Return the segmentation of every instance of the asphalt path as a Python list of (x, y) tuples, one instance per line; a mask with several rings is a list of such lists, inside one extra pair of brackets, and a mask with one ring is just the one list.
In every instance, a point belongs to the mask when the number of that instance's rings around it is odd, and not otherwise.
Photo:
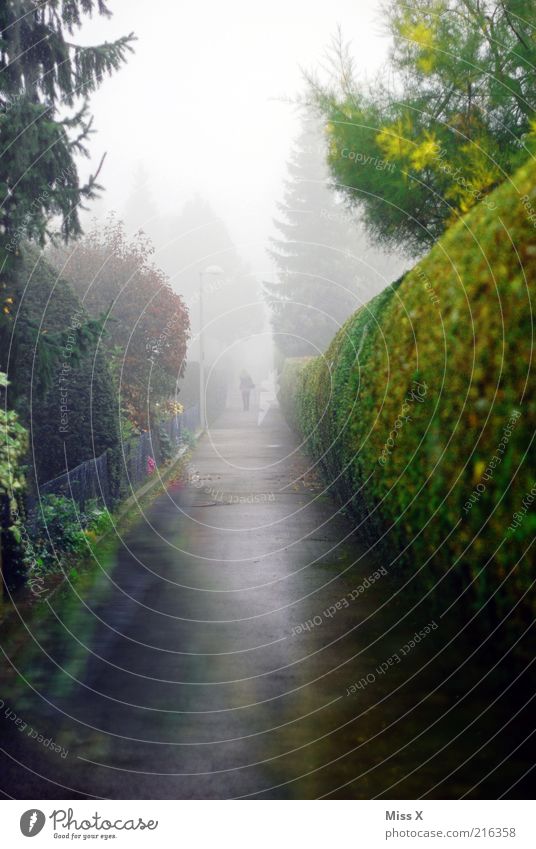
[[(34, 651), (5, 658), (0, 690), (1, 789), (4, 795), (19, 798), (419, 798), (491, 797), (524, 792), (521, 777), (531, 762), (522, 742), (529, 708), (523, 710), (523, 683), (507, 662), (495, 666), (494, 655), (470, 658), (474, 645), (452, 620), (438, 618), (437, 599), (421, 598), (393, 560), (368, 547), (324, 487), (305, 451), (284, 421), (273, 397), (264, 397), (245, 414), (234, 401), (201, 439), (188, 461), (188, 482), (173, 481), (123, 539), (112, 565), (95, 564), (95, 585), (88, 595), (45, 602)], [(415, 634), (429, 627), (424, 637), (410, 643)]]

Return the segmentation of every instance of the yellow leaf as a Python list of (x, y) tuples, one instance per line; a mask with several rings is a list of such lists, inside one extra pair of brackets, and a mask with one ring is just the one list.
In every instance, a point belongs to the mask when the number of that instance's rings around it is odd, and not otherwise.
[(410, 139), (411, 128), (404, 124), (403, 120), (399, 119), (396, 123), (382, 128), (376, 137), (376, 141), (387, 160), (400, 159), (411, 155), (415, 146), (414, 142)]
[(435, 35), (431, 27), (427, 27), (424, 22), (414, 23), (407, 21), (398, 28), (401, 36), (418, 45), (429, 49), (432, 47), (435, 39)]
[(412, 164), (416, 171), (420, 171), (437, 159), (440, 147), (435, 138), (434, 134), (426, 131), (424, 140), (420, 145), (416, 146), (411, 155)]
[(417, 65), (421, 71), (425, 74), (430, 74), (434, 70), (435, 64), (434, 56), (431, 52), (430, 54), (422, 54), (417, 61)]
[(473, 467), (473, 483), (478, 483), (480, 480), (486, 468), (486, 464), (485, 461), (480, 460), (476, 461)]

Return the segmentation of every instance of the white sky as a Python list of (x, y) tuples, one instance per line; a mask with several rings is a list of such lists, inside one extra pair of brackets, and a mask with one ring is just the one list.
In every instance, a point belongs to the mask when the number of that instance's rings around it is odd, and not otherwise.
[(84, 42), (109, 40), (133, 30), (140, 40), (126, 67), (105, 81), (91, 101), (97, 132), (91, 141), (92, 163), (96, 164), (105, 150), (108, 154), (100, 180), (106, 187), (103, 206), (123, 211), (138, 162), (142, 161), (148, 173), (153, 199), (161, 212), (177, 212), (195, 191), (206, 197), (227, 223), (239, 251), (261, 274), (267, 263), (265, 251), (276, 201), (280, 200), (286, 160), (298, 128), (295, 106), (282, 101), (303, 91), (301, 68), (317, 69), (338, 23), (351, 44), (358, 70), (371, 76), (384, 59), (387, 46), (381, 22), (380, 0), (271, 0), (264, 4), (247, 0), (209, 0), (203, 3), (174, 0), (108, 0), (114, 15), (110, 22), (99, 18), (85, 26)]

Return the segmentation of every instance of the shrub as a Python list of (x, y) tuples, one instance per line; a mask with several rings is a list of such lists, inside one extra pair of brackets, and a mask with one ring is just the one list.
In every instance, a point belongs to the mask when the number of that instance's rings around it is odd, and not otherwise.
[[(88, 317), (77, 296), (32, 246), (24, 247), (24, 255), (18, 267), (15, 291), (19, 329), (16, 335), (4, 334), (5, 357), (9, 356), (11, 386), (9, 390), (22, 425), (28, 429), (32, 450), (27, 459), (29, 468), (28, 483), (33, 486), (49, 481), (82, 463), (109, 450), (110, 454), (109, 470), (112, 495), (117, 496), (120, 454), (118, 427), (118, 403), (104, 350), (101, 344), (90, 343), (78, 362), (67, 345), (57, 362), (53, 363), (48, 381), (36, 369), (35, 335), (30, 330), (30, 323), (42, 324), (42, 334), (73, 333)], [(62, 406), (68, 406), (68, 417), (62, 420)], [(16, 341), (15, 358), (9, 346)]]
[[(449, 573), (449, 587), (461, 586), (477, 608), (493, 597), (488, 608), (501, 615), (523, 598), (534, 577), (526, 550), (536, 528), (536, 515), (529, 511), (536, 490), (528, 459), (535, 417), (534, 381), (529, 382), (533, 331), (530, 297), (536, 275), (536, 166), (530, 163), (491, 195), (496, 207), (480, 205), (454, 226), (413, 270), (358, 311), (337, 334), (326, 354), (303, 367), (285, 390), (283, 409), (290, 408), (289, 421), (298, 423), (314, 457), (319, 458), (328, 479), (375, 538), (388, 528), (390, 541), (399, 551), (408, 546), (404, 562), (419, 570), (423, 587), (433, 587)], [(443, 582), (436, 591), (445, 593)]]
[(309, 357), (285, 358), (279, 380), (279, 390), (278, 397), (284, 415), (289, 423), (295, 430), (299, 430), (300, 424), (295, 417), (296, 409), (295, 404), (295, 400), (292, 396), (297, 384), (297, 379), (299, 374), (304, 367), (312, 359)]
[(158, 440), (162, 461), (165, 463), (172, 459), (174, 452), (174, 448), (164, 422), (158, 423)]
[(185, 445), (190, 449), (194, 447), (196, 443), (196, 439), (195, 435), (192, 431), (185, 427), (183, 427), (181, 431), (181, 442)]
[(53, 571), (64, 568), (69, 560), (86, 553), (89, 545), (114, 527), (108, 510), (100, 507), (96, 501), (88, 502), (83, 512), (72, 499), (49, 494), (42, 497), (30, 521), (31, 532), (31, 562), (27, 564), (32, 572)]

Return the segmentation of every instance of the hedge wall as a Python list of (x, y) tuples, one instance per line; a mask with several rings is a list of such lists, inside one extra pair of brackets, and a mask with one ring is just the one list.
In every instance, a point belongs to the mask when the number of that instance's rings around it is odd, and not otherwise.
[[(445, 234), (428, 255), (407, 274), (354, 314), (334, 339), (326, 354), (307, 363), (288, 362), (282, 376), (282, 405), (291, 424), (297, 424), (337, 495), (350, 505), (365, 535), (376, 540), (387, 532), (392, 553), (407, 548), (403, 562), (420, 571), (419, 580), (439, 594), (463, 588), (473, 604), (503, 615), (526, 594), (534, 577), (529, 548), (536, 529), (536, 513), (530, 508), (536, 494), (534, 466), (529, 461), (535, 422), (534, 378), (531, 369), (533, 326), (531, 301), (536, 273), (536, 166), (530, 163)], [(528, 612), (527, 595), (512, 615)]]
[[(76, 363), (65, 353), (64, 359), (54, 367), (49, 388), (42, 387), (36, 371), (34, 338), (19, 329), (15, 358), (11, 357), (9, 376), (16, 394), (16, 408), (30, 435), (30, 449), (28, 482), (30, 486), (48, 481), (83, 462), (111, 449), (110, 467), (114, 478), (118, 478), (120, 456), (117, 399), (102, 344), (98, 351), (90, 350)], [(24, 244), (23, 258), (19, 264), (16, 290), (19, 328), (24, 319), (42, 322), (42, 333), (52, 333), (66, 330), (87, 321), (87, 315), (75, 293), (55, 272), (35, 248)], [(62, 425), (62, 402), (68, 408), (67, 425)]]

